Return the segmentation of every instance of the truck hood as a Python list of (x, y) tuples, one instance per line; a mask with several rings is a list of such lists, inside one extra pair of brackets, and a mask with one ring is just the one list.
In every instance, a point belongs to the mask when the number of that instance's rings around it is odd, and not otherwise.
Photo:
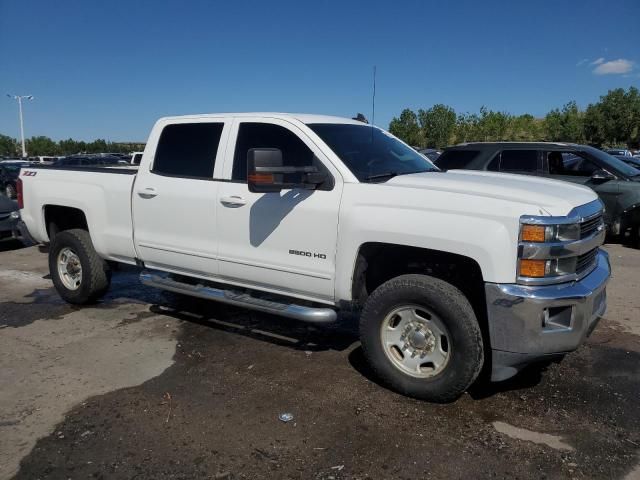
[(573, 208), (593, 201), (598, 198), (594, 191), (587, 187), (566, 182), (537, 177), (523, 175), (464, 170), (453, 170), (445, 172), (428, 172), (397, 176), (385, 183), (391, 186), (435, 190), (492, 198), (497, 198), (534, 205), (546, 211), (549, 215), (558, 216), (567, 215)]

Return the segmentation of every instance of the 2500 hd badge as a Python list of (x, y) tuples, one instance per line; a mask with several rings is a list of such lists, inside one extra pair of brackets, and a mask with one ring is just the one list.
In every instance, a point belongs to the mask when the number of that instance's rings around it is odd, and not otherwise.
[(295, 255), (303, 256), (307, 257), (312, 258), (326, 259), (326, 255), (321, 253), (315, 253), (306, 251), (302, 251), (290, 249), (288, 254)]

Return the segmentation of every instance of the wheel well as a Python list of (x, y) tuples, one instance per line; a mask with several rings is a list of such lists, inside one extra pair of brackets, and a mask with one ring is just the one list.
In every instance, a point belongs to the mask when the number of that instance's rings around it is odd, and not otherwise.
[(352, 302), (357, 306), (362, 306), (368, 297), (378, 286), (395, 277), (405, 274), (425, 274), (441, 279), (457, 287), (469, 300), (480, 323), (483, 328), (487, 326), (487, 315), (484, 282), (480, 267), (476, 261), (468, 257), (452, 253), (415, 247), (377, 243), (368, 243), (361, 246), (357, 258), (353, 276), (352, 293)]
[(88, 226), (85, 214), (82, 210), (71, 207), (51, 205), (44, 206), (44, 216), (47, 233), (51, 242), (56, 234), (61, 231), (78, 228), (79, 229), (83, 229), (88, 231)]

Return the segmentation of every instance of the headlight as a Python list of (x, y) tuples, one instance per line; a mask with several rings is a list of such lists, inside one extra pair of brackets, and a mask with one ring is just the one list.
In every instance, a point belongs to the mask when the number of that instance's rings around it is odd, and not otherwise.
[(520, 241), (525, 242), (539, 243), (552, 242), (560, 242), (575, 241), (580, 239), (580, 223), (571, 223), (569, 224), (547, 225), (521, 224)]
[(18, 220), (20, 219), (20, 215), (19, 211), (13, 211), (12, 213), (11, 211), (10, 218), (13, 220)]
[(566, 216), (546, 216), (524, 215), (520, 218), (519, 240), (517, 254), (517, 283), (529, 285), (540, 285), (555, 284), (578, 280), (589, 274), (598, 264), (598, 248), (604, 242), (605, 231), (603, 227), (603, 207), (600, 199), (572, 209)]

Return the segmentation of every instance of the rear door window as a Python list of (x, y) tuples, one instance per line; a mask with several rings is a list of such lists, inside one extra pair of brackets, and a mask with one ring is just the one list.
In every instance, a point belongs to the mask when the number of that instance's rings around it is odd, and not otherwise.
[(224, 125), (223, 123), (182, 123), (169, 125), (164, 128), (161, 134), (155, 156), (152, 172), (161, 175), (187, 178), (212, 179), (217, 152)]
[(474, 159), (475, 160), (481, 152), (477, 150), (447, 150), (440, 155), (435, 162), (438, 167), (444, 170), (461, 169), (466, 169)]
[[(503, 150), (499, 155), (499, 171), (503, 172), (518, 173), (537, 173), (539, 169), (538, 166), (538, 151), (534, 150)], [(492, 163), (496, 160), (494, 159)]]

